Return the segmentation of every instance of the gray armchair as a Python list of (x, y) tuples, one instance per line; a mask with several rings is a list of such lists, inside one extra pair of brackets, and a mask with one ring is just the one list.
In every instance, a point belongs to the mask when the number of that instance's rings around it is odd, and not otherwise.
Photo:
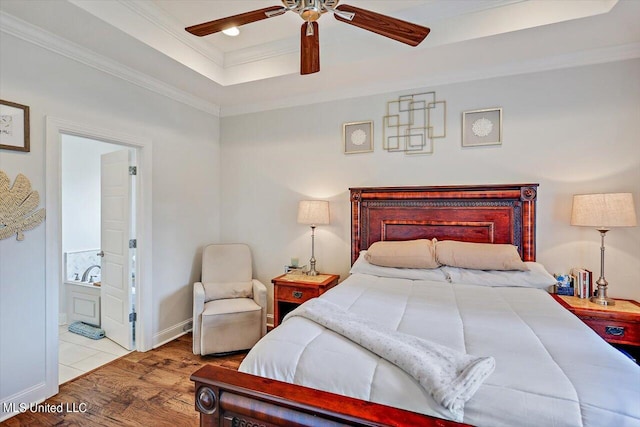
[(252, 259), (249, 247), (244, 244), (213, 244), (205, 247), (203, 253), (201, 282), (194, 283), (193, 326), (193, 353), (203, 355), (229, 352), (251, 348), (266, 332), (267, 293), (265, 285), (252, 277)]

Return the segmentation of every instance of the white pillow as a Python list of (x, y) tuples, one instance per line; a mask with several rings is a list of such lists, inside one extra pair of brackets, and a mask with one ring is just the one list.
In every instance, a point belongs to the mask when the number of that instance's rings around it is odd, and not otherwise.
[(428, 280), (442, 282), (448, 281), (446, 276), (441, 268), (431, 269), (386, 267), (375, 265), (368, 262), (365, 257), (367, 251), (363, 250), (356, 261), (353, 265), (350, 271), (351, 274), (359, 273), (363, 274), (367, 274), (380, 277), (399, 278), (414, 280)]
[(451, 283), (462, 284), (469, 284), (492, 287), (530, 287), (548, 290), (549, 286), (554, 285), (557, 280), (549, 273), (548, 273), (542, 264), (534, 262), (524, 262), (530, 270), (526, 271), (480, 270), (468, 269), (446, 266), (441, 267)]
[(253, 285), (252, 280), (248, 282), (211, 283), (202, 283), (205, 291), (205, 301), (207, 302), (213, 300), (236, 298), (251, 298), (253, 294)]

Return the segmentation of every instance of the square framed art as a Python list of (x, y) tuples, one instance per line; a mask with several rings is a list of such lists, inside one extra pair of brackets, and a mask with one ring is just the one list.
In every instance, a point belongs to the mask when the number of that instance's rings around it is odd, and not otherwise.
[(374, 151), (373, 138), (373, 121), (363, 121), (359, 122), (343, 123), (343, 132), (344, 154), (350, 154), (372, 152)]
[(502, 108), (489, 108), (485, 109), (463, 112), (462, 123), (462, 147), (468, 147), (494, 145), (502, 145)]
[(0, 149), (28, 152), (30, 151), (29, 130), (29, 107), (24, 105), (19, 104), (3, 100), (0, 100)]

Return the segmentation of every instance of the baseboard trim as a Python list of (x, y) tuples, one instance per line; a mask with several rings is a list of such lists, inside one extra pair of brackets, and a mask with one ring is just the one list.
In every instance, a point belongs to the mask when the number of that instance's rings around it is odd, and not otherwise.
[[(42, 395), (42, 389), (46, 388), (46, 384), (42, 382), (31, 387), (21, 392), (15, 394), (0, 402), (0, 423), (12, 417), (28, 410), (31, 404), (37, 404), (41, 403), (46, 399), (37, 399), (36, 396)], [(10, 408), (9, 412), (4, 410)]]
[(184, 321), (163, 330), (159, 332), (153, 336), (153, 344), (152, 348), (156, 348), (161, 346), (173, 340), (190, 332), (191, 328), (191, 323), (192, 321), (190, 317)]

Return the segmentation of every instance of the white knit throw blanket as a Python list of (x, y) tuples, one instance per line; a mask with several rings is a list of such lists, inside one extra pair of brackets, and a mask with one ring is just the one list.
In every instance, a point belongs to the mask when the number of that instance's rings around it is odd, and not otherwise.
[(478, 389), (483, 381), (492, 373), (495, 367), (494, 357), (479, 357), (466, 354), (436, 343), (386, 328), (371, 321), (346, 311), (333, 303), (322, 299), (316, 298), (308, 301), (287, 315), (283, 321), (295, 316), (304, 317), (329, 329), (347, 338), (399, 367), (418, 381), (421, 386), (440, 404), (449, 410), (456, 421), (462, 421), (464, 414), (464, 405)]

